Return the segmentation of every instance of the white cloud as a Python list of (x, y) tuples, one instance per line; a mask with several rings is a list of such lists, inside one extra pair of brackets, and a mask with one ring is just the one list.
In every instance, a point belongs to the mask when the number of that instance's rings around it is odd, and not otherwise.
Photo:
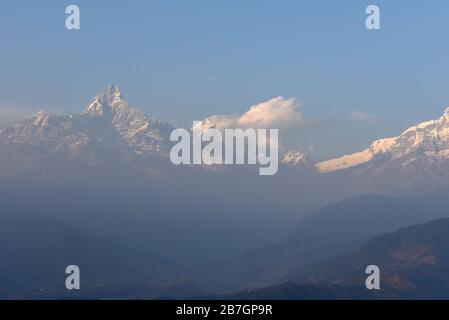
[(202, 131), (212, 127), (222, 130), (227, 128), (236, 129), (246, 129), (250, 128), (255, 129), (279, 129), (280, 148), (289, 148), (298, 145), (300, 133), (311, 125), (311, 121), (304, 116), (299, 110), (301, 104), (294, 98), (286, 99), (282, 97), (276, 97), (264, 102), (251, 106), (248, 111), (240, 115), (215, 115), (208, 118), (200, 124)]
[(373, 122), (377, 120), (377, 116), (373, 114), (367, 113), (360, 111), (354, 111), (349, 114), (349, 118), (352, 120), (357, 121), (364, 121)]
[(220, 129), (229, 128), (253, 128), (294, 129), (303, 128), (308, 122), (299, 110), (300, 105), (295, 98), (285, 99), (282, 97), (277, 97), (267, 101), (251, 106), (247, 112), (239, 116), (221, 115), (210, 116), (207, 120), (214, 124), (216, 128)]

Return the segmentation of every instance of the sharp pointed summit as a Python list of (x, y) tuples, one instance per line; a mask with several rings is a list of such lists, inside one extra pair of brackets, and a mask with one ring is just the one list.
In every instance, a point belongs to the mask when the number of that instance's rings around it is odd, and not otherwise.
[(121, 93), (120, 90), (115, 84), (111, 83), (103, 90), (103, 93), (107, 95), (119, 95), (120, 97)]
[(107, 114), (111, 115), (111, 109), (116, 107), (120, 105), (126, 104), (128, 103), (124, 100), (120, 90), (115, 84), (111, 84), (105, 88), (100, 94), (93, 98), (91, 102), (87, 106), (83, 112), (95, 116), (102, 116)]
[(32, 145), (51, 154), (57, 154), (64, 157), (72, 158), (80, 155), (97, 159), (108, 159), (105, 150), (110, 154), (127, 152), (133, 154), (143, 155), (147, 154), (168, 155), (170, 143), (169, 137), (173, 128), (169, 124), (149, 118), (141, 111), (134, 107), (124, 99), (120, 90), (116, 85), (111, 84), (94, 97), (81, 114), (61, 116), (45, 112), (39, 112), (32, 118), (24, 121), (13, 127), (6, 128), (0, 131), (0, 143), (16, 144), (18, 143)]
[(85, 109), (84, 113), (92, 117), (106, 117), (125, 142), (133, 148), (135, 152), (140, 154), (145, 153), (157, 152), (166, 154), (168, 146), (169, 136), (172, 128), (168, 124), (148, 118), (143, 112), (134, 107), (124, 99), (120, 90), (115, 84), (111, 84), (98, 95), (89, 103)]

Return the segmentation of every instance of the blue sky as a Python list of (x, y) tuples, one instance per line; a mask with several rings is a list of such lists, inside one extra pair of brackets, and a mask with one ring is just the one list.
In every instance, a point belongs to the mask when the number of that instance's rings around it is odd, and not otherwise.
[[(314, 145), (316, 158), (321, 159), (361, 149), (374, 139), (397, 134), (414, 123), (438, 117), (449, 103), (449, 3), (445, 0), (419, 1), (294, 0), (268, 1), (261, 0), (123, 1), (19, 1), (1, 0), (0, 8), (0, 108), (43, 109), (64, 113), (81, 111), (88, 100), (109, 83), (116, 83), (129, 101), (154, 117), (183, 126), (211, 115), (243, 113), (252, 105), (277, 96), (296, 97), (302, 102), (301, 112), (314, 124), (299, 137), (303, 147)], [(368, 4), (377, 4), (381, 10), (381, 31), (369, 31), (364, 27), (365, 9)], [(76, 3), (81, 8), (81, 31), (65, 30), (65, 6)], [(372, 115), (374, 120), (366, 121), (351, 120), (349, 114), (355, 110)]]

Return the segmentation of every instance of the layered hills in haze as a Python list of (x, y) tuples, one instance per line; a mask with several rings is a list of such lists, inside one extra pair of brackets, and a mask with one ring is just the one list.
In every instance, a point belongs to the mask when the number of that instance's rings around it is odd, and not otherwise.
[(289, 274), (289, 278), (294, 279), (302, 283), (334, 285), (363, 287), (366, 278), (365, 269), (368, 265), (377, 265), (381, 272), (381, 290), (379, 295), (394, 296), (398, 298), (421, 299), (449, 299), (449, 219), (445, 218), (432, 221), (424, 224), (403, 228), (396, 232), (375, 237), (369, 241), (362, 248), (347, 256), (338, 257), (328, 261), (295, 270)]
[[(0, 299), (17, 299), (94, 298), (100, 296), (104, 298), (155, 298), (164, 296), (179, 297), (187, 297), (201, 292), (195, 283), (185, 277), (181, 268), (172, 262), (160, 256), (131, 249), (91, 235), (79, 229), (55, 220), (39, 218), (19, 218), (2, 215), (0, 219), (0, 254), (3, 258), (0, 267)], [(65, 289), (66, 269), (70, 265), (77, 265), (81, 270), (82, 290), (70, 292)]]
[[(174, 128), (170, 124), (150, 118), (126, 101), (116, 85), (111, 85), (90, 101), (80, 114), (62, 115), (42, 112), (17, 124), (0, 130), (0, 163), (1, 239), (0, 254), (12, 257), (0, 266), (0, 277), (9, 285), (0, 288), (1, 297), (22, 296), (38, 292), (41, 298), (65, 295), (58, 286), (64, 284), (64, 264), (81, 264), (89, 288), (88, 297), (106, 297), (108, 292), (115, 292), (120, 297), (194, 296), (202, 294), (197, 285), (211, 292), (236, 292), (243, 289), (258, 289), (288, 281), (297, 282), (251, 292), (251, 297), (265, 297), (267, 292), (285, 295), (289, 291), (295, 297), (368, 297), (359, 286), (359, 279), (354, 277), (363, 263), (380, 264), (385, 268), (385, 283), (393, 297), (446, 297), (431, 285), (438, 282), (446, 285), (446, 219), (407, 229), (366, 242), (372, 237), (449, 215), (445, 209), (449, 205), (447, 188), (449, 175), (449, 109), (440, 119), (413, 126), (397, 137), (378, 140), (364, 151), (319, 163), (300, 150), (283, 149), (279, 156), (280, 169), (275, 176), (259, 177), (257, 168), (249, 166), (174, 166), (169, 159), (171, 145), (170, 134)], [(277, 104), (289, 112), (295, 109), (294, 101), (279, 97), (252, 107), (246, 114), (236, 118), (210, 117), (200, 123), (204, 130), (228, 123), (251, 123), (264, 120), (256, 111), (271, 112)], [(27, 267), (35, 260), (35, 273)], [(292, 117), (294, 123), (303, 121), (300, 117)], [(344, 255), (340, 260), (332, 260), (338, 255)], [(18, 270), (21, 277), (13, 277)]]

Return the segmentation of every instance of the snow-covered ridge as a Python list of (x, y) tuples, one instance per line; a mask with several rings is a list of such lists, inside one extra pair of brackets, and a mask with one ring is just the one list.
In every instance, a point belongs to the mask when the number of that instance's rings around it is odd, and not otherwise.
[[(0, 144), (19, 144), (30, 145), (44, 152), (71, 158), (90, 159), (122, 157), (128, 159), (130, 155), (160, 155), (168, 157), (172, 143), (169, 138), (174, 128), (169, 124), (150, 118), (126, 101), (117, 86), (110, 85), (88, 103), (83, 112), (79, 114), (61, 116), (41, 111), (31, 118), (11, 127), (0, 129)], [(390, 172), (407, 168), (409, 173), (417, 169), (427, 170), (432, 167), (449, 168), (449, 107), (439, 119), (428, 121), (412, 126), (396, 137), (377, 140), (364, 150), (348, 155), (314, 164), (309, 159), (307, 155), (298, 150), (285, 152), (280, 157), (280, 161), (283, 165), (296, 167), (305, 166), (320, 173), (326, 173), (355, 168), (357, 173), (384, 172), (383, 168)], [(196, 124), (197, 128), (204, 132), (211, 128), (224, 129), (228, 124), (231, 129), (235, 124), (224, 121), (219, 117), (210, 117)]]
[(430, 158), (439, 159), (449, 159), (449, 107), (438, 120), (427, 121), (411, 127), (406, 130), (400, 135), (396, 137), (378, 140), (372, 143), (370, 147), (360, 152), (321, 162), (315, 165), (318, 172), (323, 173), (327, 173), (352, 168), (370, 163), (381, 155), (387, 155), (388, 161), (395, 161), (403, 160), (404, 165), (409, 164), (421, 159), (426, 161)]
[(130, 105), (123, 97), (118, 87), (111, 84), (98, 95), (92, 99), (81, 114), (62, 116), (40, 111), (32, 119), (26, 120), (13, 127), (6, 128), (0, 131), (0, 141), (7, 144), (18, 143), (33, 145), (49, 152), (71, 157), (78, 155), (85, 155), (91, 152), (95, 152), (97, 147), (101, 146), (101, 151), (105, 148), (113, 150), (125, 150), (129, 152), (138, 154), (155, 153), (168, 156), (170, 146), (169, 137), (172, 128), (169, 124), (149, 118), (142, 112)]
[(396, 141), (397, 138), (389, 138), (385, 139), (378, 140), (372, 143), (370, 147), (360, 152), (349, 155), (342, 156), (342, 157), (326, 161), (321, 162), (316, 165), (317, 170), (322, 173), (326, 173), (334, 171), (341, 170), (360, 165), (366, 163), (370, 161), (377, 155), (384, 153), (389, 152)]
[(120, 107), (130, 107), (128, 103), (124, 100), (122, 95), (118, 87), (113, 84), (111, 84), (98, 95), (92, 99), (92, 100), (86, 107), (83, 113), (95, 116), (102, 116), (108, 114), (112, 114), (113, 110)]

